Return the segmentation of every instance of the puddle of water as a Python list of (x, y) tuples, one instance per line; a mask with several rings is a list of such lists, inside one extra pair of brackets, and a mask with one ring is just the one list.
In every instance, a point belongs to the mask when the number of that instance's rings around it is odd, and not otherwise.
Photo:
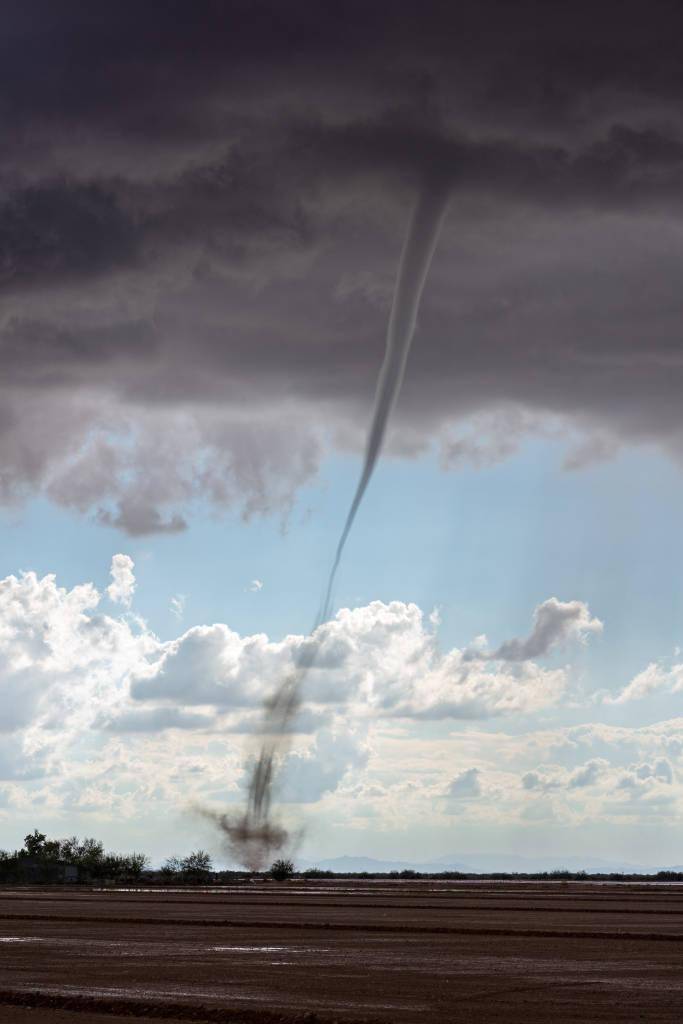
[(291, 955), (310, 955), (329, 952), (329, 949), (325, 948), (306, 947), (305, 949), (299, 949), (288, 946), (247, 946), (225, 945), (207, 947), (210, 951), (221, 952), (251, 953), (287, 952)]
[(282, 952), (290, 948), (283, 946), (244, 946), (223, 945), (207, 947), (212, 951), (221, 952), (235, 952), (239, 953), (260, 952)]

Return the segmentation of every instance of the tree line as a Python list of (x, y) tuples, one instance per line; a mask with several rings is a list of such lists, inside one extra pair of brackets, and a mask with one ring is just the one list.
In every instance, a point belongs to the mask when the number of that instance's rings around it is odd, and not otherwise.
[[(47, 869), (36, 879), (42, 881), (65, 880), (56, 877), (49, 869), (63, 864), (78, 868), (78, 881), (109, 881), (140, 880), (143, 875), (147, 882), (178, 883), (223, 883), (244, 879), (254, 873), (242, 871), (214, 871), (211, 855), (200, 848), (183, 857), (169, 856), (159, 870), (151, 871), (149, 858), (144, 853), (117, 854), (106, 851), (101, 840), (73, 836), (63, 839), (49, 839), (37, 829), (25, 837), (23, 848), (11, 852), (0, 850), (0, 883), (27, 880), (27, 868), (36, 866)], [(485, 873), (450, 871), (430, 873), (407, 869), (387, 872), (334, 872), (313, 867), (297, 872), (293, 860), (283, 858), (275, 860), (268, 871), (259, 874), (281, 882), (296, 876), (311, 879), (333, 878), (403, 880), (430, 879), (434, 880), (549, 881), (638, 881), (683, 882), (683, 872), (675, 870), (661, 870), (648, 875), (615, 872), (599, 873), (561, 869), (531, 873), (509, 872), (489, 872)]]
[(149, 865), (149, 858), (144, 853), (116, 854), (105, 851), (102, 841), (87, 837), (82, 840), (75, 836), (62, 839), (51, 839), (37, 830), (25, 837), (23, 847), (12, 852), (0, 850), (0, 878), (10, 877), (23, 874), (29, 864), (37, 863), (48, 869), (51, 865), (67, 864), (78, 868), (80, 873), (95, 880), (129, 878), (138, 878)]
[[(212, 858), (206, 850), (198, 849), (183, 857), (169, 856), (158, 871), (151, 873), (149, 857), (144, 853), (117, 854), (105, 851), (103, 841), (93, 838), (80, 839), (74, 836), (63, 839), (51, 839), (37, 829), (25, 837), (23, 847), (12, 852), (0, 850), (0, 881), (48, 881), (65, 879), (53, 869), (66, 866), (77, 869), (78, 881), (106, 881), (139, 880), (144, 872), (146, 878), (154, 877), (162, 881), (190, 883), (206, 882), (237, 874), (236, 872), (214, 872)], [(269, 873), (275, 880), (285, 880), (295, 873), (293, 861), (281, 859), (274, 862)]]

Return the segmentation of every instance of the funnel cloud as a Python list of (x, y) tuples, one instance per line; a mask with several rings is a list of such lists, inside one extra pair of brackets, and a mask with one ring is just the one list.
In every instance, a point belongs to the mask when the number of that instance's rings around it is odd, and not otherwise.
[[(445, 180), (425, 182), (415, 205), (402, 252), (388, 325), (385, 353), (377, 384), (372, 420), (368, 434), (361, 474), (343, 526), (319, 611), (311, 631), (312, 635), (330, 617), (335, 579), (349, 534), (381, 451), (389, 418), (399, 394), (415, 329), (422, 293), (449, 198), (449, 186)], [(227, 814), (208, 814), (225, 835), (231, 854), (253, 871), (263, 867), (271, 852), (281, 849), (289, 839), (288, 832), (270, 818), (278, 754), (283, 753), (291, 723), (300, 707), (302, 686), (316, 656), (314, 647), (313, 654), (299, 659), (299, 663), (266, 703), (262, 731), (265, 738), (251, 771), (246, 811), (236, 819)]]

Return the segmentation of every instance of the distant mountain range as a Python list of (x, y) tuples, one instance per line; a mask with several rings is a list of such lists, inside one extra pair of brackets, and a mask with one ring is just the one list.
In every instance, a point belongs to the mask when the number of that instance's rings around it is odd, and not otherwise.
[(660, 870), (683, 871), (682, 865), (664, 867), (609, 860), (588, 856), (575, 856), (549, 855), (534, 857), (510, 854), (472, 853), (463, 857), (446, 856), (427, 862), (379, 859), (361, 856), (343, 856), (327, 859), (311, 860), (303, 858), (297, 859), (297, 867), (301, 870), (314, 867), (341, 873), (369, 872), (374, 873), (409, 870), (431, 873), (446, 871), (457, 871), (473, 873), (507, 872), (532, 873), (564, 869), (574, 872), (584, 870), (590, 873), (605, 873), (650, 874)]

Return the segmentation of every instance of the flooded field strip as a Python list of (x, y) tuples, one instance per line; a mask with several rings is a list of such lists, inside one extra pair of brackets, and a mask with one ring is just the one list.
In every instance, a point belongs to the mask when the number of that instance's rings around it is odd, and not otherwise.
[[(323, 946), (290, 943), (274, 945), (256, 944), (218, 944), (170, 940), (153, 943), (147, 941), (62, 937), (24, 936), (6, 936), (0, 942), (10, 945), (36, 945), (74, 957), (81, 955), (96, 959), (119, 958), (158, 960), (173, 957), (205, 962), (209, 958), (227, 963), (231, 957), (248, 958), (260, 966), (345, 967), (362, 962), (364, 970), (406, 971), (408, 958), (419, 949), (420, 971), (432, 974), (483, 975), (501, 974), (546, 977), (551, 973), (566, 979), (570, 975), (602, 975), (606, 968), (618, 975), (632, 975), (632, 963), (619, 958), (581, 959), (562, 957), (533, 957), (511, 952), (494, 956), (445, 947), (426, 948), (421, 944), (407, 948), (403, 939), (358, 948), (351, 943)], [(668, 968), (676, 974), (675, 987), (683, 991), (683, 977), (676, 963)], [(661, 966), (654, 961), (639, 961), (640, 970), (651, 971)]]
[(415, 900), (425, 909), (435, 908), (445, 902), (460, 906), (463, 900), (476, 901), (477, 905), (484, 901), (528, 904), (531, 898), (536, 898), (538, 905), (550, 901), (554, 903), (577, 902), (593, 905), (597, 903), (638, 903), (654, 907), (678, 905), (683, 909), (683, 887), (677, 891), (670, 888), (655, 892), (651, 889), (634, 891), (598, 892), (589, 889), (554, 892), (528, 890), (516, 892), (507, 889), (479, 891), (472, 888), (425, 893), (424, 889), (418, 892), (392, 890), (364, 892), (359, 889), (340, 890), (336, 888), (314, 891), (315, 902), (307, 892), (288, 886), (284, 892), (272, 889), (249, 889), (248, 894), (244, 885), (238, 889), (222, 891), (211, 890), (209, 896), (201, 890), (134, 890), (104, 889), (71, 891), (67, 894), (35, 889), (0, 891), (0, 901), (38, 900), (48, 902), (92, 902), (93, 896), (122, 903), (159, 903), (165, 905), (169, 902), (185, 905), (202, 904), (256, 905), (260, 902), (311, 905), (351, 905), (351, 900), (356, 900), (358, 906), (380, 906), (379, 900), (388, 900), (392, 906), (416, 907)]
[[(71, 895), (95, 896), (106, 895), (182, 896), (201, 897), (245, 894), (271, 897), (281, 890), (306, 897), (346, 893), (357, 896), (424, 897), (426, 892), (431, 896), (449, 896), (462, 894), (479, 899), (489, 895), (525, 898), (532, 895), (559, 897), (585, 895), (597, 898), (608, 896), (627, 898), (643, 895), (666, 898), (677, 894), (683, 897), (683, 882), (630, 884), (620, 883), (569, 882), (540, 884), (502, 882), (486, 884), (471, 882), (457, 884), (429, 881), (413, 884), (400, 880), (373, 885), (362, 880), (357, 883), (340, 884), (333, 882), (312, 887), (290, 882), (244, 883), (233, 885), (206, 887), (200, 885), (144, 886), (70, 885), (68, 890)], [(41, 885), (12, 885), (2, 890), (9, 895), (24, 895), (48, 892), (56, 896), (61, 892), (61, 886)]]

